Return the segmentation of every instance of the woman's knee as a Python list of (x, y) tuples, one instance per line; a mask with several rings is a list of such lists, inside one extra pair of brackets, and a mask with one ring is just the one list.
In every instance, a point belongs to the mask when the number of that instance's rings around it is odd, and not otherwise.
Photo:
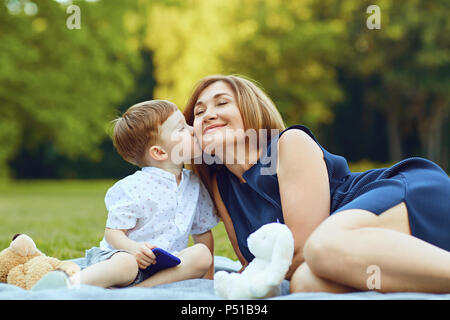
[(305, 243), (303, 251), (304, 258), (307, 263), (315, 272), (322, 273), (321, 271), (329, 264), (330, 252), (332, 249), (332, 244), (331, 242), (334, 237), (326, 230), (322, 229), (318, 229), (313, 232), (310, 236)]
[(338, 261), (342, 261), (345, 249), (345, 235), (349, 229), (349, 225), (345, 223), (346, 217), (342, 216), (342, 219), (337, 217), (330, 217), (330, 221), (325, 222), (312, 233), (305, 243), (303, 250), (304, 258), (313, 273), (320, 276), (328, 276), (335, 266), (337, 265)]
[(320, 277), (313, 273), (305, 261), (294, 273), (293, 277), (291, 278), (290, 289), (290, 293), (303, 292), (319, 292), (342, 293), (355, 291), (355, 289), (346, 286)]
[(344, 268), (346, 263), (350, 263), (353, 259), (351, 252), (352, 242), (354, 237), (351, 236), (352, 231), (369, 226), (376, 217), (373, 213), (362, 210), (348, 210), (333, 215), (323, 222), (310, 236), (305, 243), (303, 252), (304, 258), (312, 272), (319, 276), (328, 278), (333, 275), (337, 267)]
[(291, 278), (290, 283), (290, 291), (291, 293), (302, 292), (310, 292), (315, 291), (314, 289), (312, 276), (314, 276), (306, 263), (304, 262), (297, 268)]

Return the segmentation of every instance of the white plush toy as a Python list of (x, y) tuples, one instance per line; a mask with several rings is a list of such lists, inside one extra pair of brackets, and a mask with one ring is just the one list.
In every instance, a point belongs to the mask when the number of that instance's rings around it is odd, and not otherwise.
[(247, 240), (249, 250), (255, 257), (242, 273), (228, 273), (224, 271), (217, 272), (214, 276), (214, 286), (216, 295), (226, 299), (246, 299), (265, 298), (280, 295), (281, 289), (281, 284), (292, 262), (294, 247), (294, 240), (291, 232), (286, 225), (278, 223), (271, 223), (263, 226), (249, 236)]

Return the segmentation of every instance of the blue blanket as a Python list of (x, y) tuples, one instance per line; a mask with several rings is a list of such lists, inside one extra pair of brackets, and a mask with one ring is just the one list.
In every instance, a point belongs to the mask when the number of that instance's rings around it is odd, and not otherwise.
[[(214, 294), (213, 280), (198, 279), (194, 279), (148, 288), (105, 289), (91, 286), (83, 285), (79, 288), (75, 289), (55, 289), (38, 291), (34, 292), (25, 290), (12, 285), (0, 284), (0, 300), (10, 299), (31, 300), (45, 300), (49, 299), (66, 300), (76, 300), (80, 299), (87, 300), (141, 300), (145, 299), (150, 300), (215, 300), (221, 298)], [(287, 300), (313, 299), (328, 300), (349, 300), (372, 299), (378, 300), (417, 299), (443, 299), (450, 300), (450, 294), (401, 293), (394, 293), (384, 294), (373, 291), (361, 292), (342, 294), (318, 293), (301, 293), (289, 294), (289, 281), (284, 281), (282, 285), (282, 295), (271, 299), (277, 299)], [(230, 272), (240, 270), (240, 263), (227, 258), (221, 257), (215, 257), (215, 265), (216, 271), (223, 270)], [(77, 259), (76, 262), (82, 265), (82, 259)]]

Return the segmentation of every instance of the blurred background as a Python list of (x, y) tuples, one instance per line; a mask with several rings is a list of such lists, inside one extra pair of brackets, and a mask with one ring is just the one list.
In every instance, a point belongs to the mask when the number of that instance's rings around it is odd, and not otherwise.
[[(56, 1), (52, 0), (0, 0), (0, 185), (0, 214), (8, 239), (13, 226), (31, 220), (11, 220), (7, 228), (5, 222), (11, 211), (16, 212), (16, 218), (34, 214), (32, 209), (46, 193), (67, 200), (72, 195), (79, 195), (70, 206), (81, 212), (84, 197), (95, 197), (97, 204), (85, 210), (88, 217), (102, 209), (98, 225), (104, 226), (103, 196), (108, 185), (137, 169), (121, 159), (114, 150), (110, 139), (111, 121), (134, 103), (154, 98), (171, 100), (183, 108), (196, 82), (205, 75), (238, 73), (255, 79), (274, 101), (288, 125), (300, 123), (309, 126), (326, 149), (347, 158), (354, 172), (389, 165), (406, 157), (419, 156), (433, 160), (449, 173), (450, 127), (449, 123), (450, 63), (450, 0), (411, 0), (407, 1), (381, 0), (147, 0)], [(366, 25), (368, 6), (374, 4), (380, 7), (381, 29), (369, 29)], [(66, 11), (72, 3), (79, 7), (79, 29), (68, 29), (68, 20), (74, 22), (73, 11)], [(53, 210), (62, 213), (70, 201)], [(45, 210), (50, 200), (44, 200), (41, 212)], [(34, 224), (27, 232), (38, 233)], [(100, 184), (98, 179), (109, 179)], [(25, 208), (16, 208), (20, 202)]]
[[(449, 166), (450, 18), (450, 1), (441, 0), (380, 1), (340, 0), (245, 0), (110, 0), (106, 1), (0, 0), (0, 9), (0, 176), (21, 179), (49, 178), (54, 179), (119, 178), (134, 170), (116, 155), (109, 136), (111, 120), (134, 103), (153, 98), (170, 99), (183, 108), (195, 83), (203, 76), (216, 73), (238, 73), (255, 79), (275, 102), (287, 124), (301, 123), (310, 127), (324, 147), (363, 167), (379, 166), (413, 156), (421, 156), (433, 160), (447, 170)], [(381, 12), (381, 29), (368, 29), (366, 8), (371, 4), (379, 5)], [(72, 2), (80, 8), (80, 29), (68, 29), (66, 22), (72, 16), (65, 11)]]

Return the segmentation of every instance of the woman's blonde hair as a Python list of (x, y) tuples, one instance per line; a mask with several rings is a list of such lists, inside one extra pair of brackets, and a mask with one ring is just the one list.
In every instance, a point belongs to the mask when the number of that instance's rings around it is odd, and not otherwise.
[[(201, 93), (212, 84), (218, 81), (222, 81), (229, 85), (235, 95), (236, 103), (242, 117), (244, 126), (244, 130), (253, 129), (259, 132), (260, 129), (266, 129), (268, 142), (271, 138), (271, 129), (284, 130), (285, 125), (280, 114), (272, 101), (254, 81), (239, 75), (211, 75), (202, 79), (197, 83), (189, 100), (184, 109), (184, 115), (188, 124), (192, 126), (194, 121), (194, 107)], [(201, 178), (209, 190), (210, 180), (214, 172), (216, 166), (209, 166), (204, 163), (193, 165), (193, 171), (200, 175)]]

